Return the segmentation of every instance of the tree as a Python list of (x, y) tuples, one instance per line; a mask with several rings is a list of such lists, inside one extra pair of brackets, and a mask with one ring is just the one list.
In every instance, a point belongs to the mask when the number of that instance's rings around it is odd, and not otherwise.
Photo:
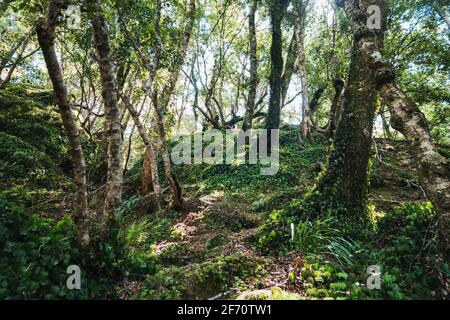
[(0, 79), (0, 89), (4, 88), (11, 80), (13, 74), (17, 67), (25, 60), (33, 55), (37, 50), (33, 50), (29, 53), (26, 53), (28, 46), (32, 36), (35, 31), (33, 28), (30, 32), (17, 41), (11, 49), (6, 55), (6, 57), (2, 58), (0, 64), (0, 76), (4, 69), (8, 67), (8, 71), (4, 79)]
[(74, 165), (74, 177), (76, 188), (75, 215), (75, 220), (78, 226), (79, 238), (83, 244), (88, 244), (90, 240), (89, 230), (88, 201), (86, 174), (86, 167), (79, 131), (69, 101), (69, 97), (67, 89), (65, 85), (60, 65), (58, 61), (55, 45), (56, 29), (59, 16), (60, 17), (63, 4), (63, 0), (50, 0), (47, 8), (46, 20), (37, 22), (36, 31), (39, 44), (41, 48), (47, 68), (53, 87), (56, 102), (59, 108), (65, 131), (69, 141), (71, 157)]
[[(196, 5), (194, 0), (190, 0), (189, 4), (187, 20), (181, 40), (179, 45), (179, 49), (178, 53), (179, 57), (178, 61), (172, 69), (169, 80), (159, 93), (157, 88), (153, 89), (152, 99), (155, 110), (157, 131), (160, 141), (160, 148), (163, 161), (164, 170), (172, 193), (172, 198), (174, 206), (178, 208), (182, 207), (183, 202), (181, 186), (172, 171), (170, 161), (164, 124), (164, 114), (167, 109), (173, 94), (179, 76), (180, 70), (184, 62), (184, 58), (190, 41), (195, 20)], [(155, 19), (155, 28), (157, 35), (158, 46), (161, 46), (160, 42), (159, 19)], [(160, 0), (157, 0), (158, 11), (160, 12)]]
[[(346, 1), (344, 7), (350, 21), (355, 36), (358, 40), (357, 47), (363, 58), (365, 63), (373, 74), (376, 82), (376, 87), (382, 98), (389, 108), (391, 115), (391, 124), (393, 128), (401, 132), (405, 137), (410, 145), (410, 149), (420, 173), (421, 182), (438, 215), (439, 231), (442, 244), (447, 253), (450, 252), (450, 165), (447, 159), (440, 155), (433, 142), (426, 117), (414, 103), (397, 84), (394, 70), (390, 64), (384, 60), (380, 48), (379, 38), (369, 30), (361, 17), (360, 12), (351, 1)], [(376, 3), (383, 7), (387, 6), (385, 0), (380, 0)], [(387, 17), (382, 15), (383, 20)]]
[(294, 32), (290, 41), (286, 58), (286, 61), (282, 78), (282, 91), (281, 96), (282, 98), (281, 107), (284, 107), (286, 104), (286, 100), (292, 77), (296, 70), (297, 54), (298, 53), (296, 37), (296, 33), (297, 24), (294, 24)]
[[(319, 207), (321, 212), (325, 213), (330, 211), (334, 212), (346, 221), (364, 225), (369, 221), (366, 213), (366, 209), (368, 182), (368, 169), (372, 140), (372, 133), (376, 98), (375, 81), (360, 50), (358, 34), (355, 34), (346, 89), (344, 95), (342, 117), (336, 132), (333, 148), (330, 154), (326, 170), (320, 180), (317, 189), (319, 195), (316, 203)], [(374, 30), (380, 40), (383, 36), (385, 25), (381, 30)], [(364, 0), (364, 5), (372, 4), (376, 1)]]
[(341, 78), (337, 78), (333, 80), (333, 84), (335, 92), (330, 109), (330, 112), (327, 131), (328, 130), (327, 136), (330, 141), (334, 138), (334, 133), (339, 124), (341, 116), (342, 104), (342, 98), (343, 92), (345, 88), (345, 83)]
[(92, 15), (91, 22), (94, 33), (94, 37), (101, 80), (102, 92), (106, 115), (107, 153), (107, 171), (106, 194), (104, 208), (105, 215), (110, 218), (112, 213), (121, 206), (122, 196), (123, 172), (122, 141), (121, 113), (118, 106), (118, 91), (115, 71), (112, 54), (109, 42), (108, 28), (104, 14), (99, 0), (87, 0), (92, 9)]
[(309, 80), (308, 73), (306, 69), (305, 44), (305, 31), (307, 12), (308, 0), (294, 0), (293, 3), (295, 10), (295, 23), (296, 27), (294, 28), (297, 52), (298, 64), (298, 69), (301, 80), (302, 104), (302, 121), (300, 131), (300, 136), (305, 139), (310, 139), (310, 137), (314, 127), (312, 116), (313, 111), (311, 108), (309, 94)]
[[(156, 152), (155, 147), (151, 141), (144, 126), (141, 121), (139, 112), (136, 110), (128, 97), (122, 94), (121, 98), (133, 119), (136, 126), (143, 142), (146, 148), (144, 159), (142, 178), (142, 191), (145, 196), (152, 191), (153, 191), (158, 201), (161, 200), (161, 187), (160, 187), (158, 170)], [(151, 184), (151, 188), (149, 188), (149, 181)]]
[(282, 22), (287, 7), (290, 1), (288, 0), (273, 0), (269, 2), (270, 7), (271, 25), (272, 29), (271, 58), (270, 90), (270, 95), (269, 108), (266, 120), (266, 129), (279, 129), (280, 123), (282, 84), (283, 62), (283, 58), (282, 51), (283, 47), (282, 38)]
[(252, 123), (255, 110), (256, 99), (258, 83), (258, 66), (257, 45), (256, 28), (255, 17), (257, 9), (258, 4), (258, 0), (252, 0), (250, 9), (249, 20), (249, 36), (250, 58), (250, 84), (245, 115), (244, 117), (243, 130), (247, 130), (252, 128)]

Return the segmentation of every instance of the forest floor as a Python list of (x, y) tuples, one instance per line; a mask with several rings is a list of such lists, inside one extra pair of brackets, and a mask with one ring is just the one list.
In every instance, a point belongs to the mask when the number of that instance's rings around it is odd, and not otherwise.
[[(249, 299), (273, 297), (277, 295), (283, 299), (308, 299), (305, 289), (302, 271), (304, 256), (296, 251), (281, 255), (263, 254), (257, 247), (259, 232), (271, 209), (287, 206), (293, 199), (289, 199), (290, 194), (280, 194), (266, 186), (261, 187), (263, 193), (247, 192), (239, 186), (203, 190), (199, 190), (199, 182), (196, 175), (195, 184), (189, 184), (189, 180), (183, 182), (187, 194), (184, 210), (175, 214), (167, 225), (172, 231), (159, 239), (152, 248), (154, 256), (158, 256), (165, 274), (172, 274), (184, 293), (182, 296), (192, 299), (215, 299), (234, 298)], [(379, 139), (375, 142), (374, 162), (369, 199), (371, 204), (380, 215), (405, 202), (419, 202), (425, 200), (423, 192), (418, 182), (415, 169), (404, 142)], [(128, 291), (124, 298), (133, 298), (143, 288), (137, 284), (134, 291)], [(221, 265), (223, 257), (228, 257), (234, 266)], [(267, 207), (264, 201), (277, 203)], [(264, 200), (255, 200), (263, 194)], [(300, 189), (294, 192), (303, 193)], [(242, 263), (242, 259), (250, 264)], [(314, 175), (314, 169), (309, 174)], [(155, 216), (155, 221), (161, 219)], [(308, 189), (308, 184), (303, 187)]]
[[(262, 255), (255, 247), (258, 237), (259, 229), (263, 221), (260, 213), (252, 211), (251, 206), (242, 199), (231, 196), (227, 196), (222, 192), (215, 192), (207, 196), (186, 198), (185, 209), (173, 220), (171, 237), (156, 244), (153, 248), (153, 254), (157, 256), (162, 255), (160, 262), (169, 269), (174, 266), (193, 273), (193, 281), (198, 281), (189, 292), (188, 299), (219, 299), (237, 297), (244, 291), (254, 291), (263, 296), (270, 296), (272, 292), (263, 289), (279, 288), (298, 298), (305, 295), (299, 280), (293, 284), (289, 279), (289, 274), (295, 271), (300, 281), (301, 277), (301, 256), (293, 253), (286, 256), (272, 256)], [(241, 270), (224, 270), (226, 279), (216, 278), (216, 274), (203, 275), (203, 269), (210, 263), (213, 267), (217, 261), (217, 257), (234, 257), (241, 258), (251, 261), (250, 265), (244, 265), (243, 268), (255, 269), (247, 273), (233, 275), (233, 271)], [(168, 255), (163, 254), (172, 248), (183, 248), (179, 252), (175, 250)], [(230, 286), (240, 280), (237, 286)], [(132, 296), (136, 292), (127, 292)], [(225, 285), (221, 284), (225, 279)], [(248, 298), (247, 295), (240, 298)], [(216, 281), (220, 283), (211, 284)], [(141, 290), (138, 285), (136, 289)], [(218, 270), (211, 270), (213, 273)]]
[[(445, 280), (445, 268), (437, 268), (440, 259), (433, 230), (434, 217), (431, 205), (427, 203), (405, 141), (375, 139), (369, 171), (370, 181), (368, 209), (376, 224), (363, 239), (341, 245), (342, 231), (329, 235), (330, 228), (319, 219), (312, 221), (302, 215), (301, 206), (304, 197), (312, 188), (326, 161), (329, 145), (320, 135), (313, 143), (300, 143), (297, 138), (298, 127), (285, 125), (280, 132), (280, 170), (275, 176), (262, 176), (258, 165), (208, 165), (174, 166), (174, 171), (184, 188), (185, 206), (180, 212), (167, 207), (157, 211), (151, 196), (140, 196), (142, 159), (137, 158), (126, 173), (122, 208), (115, 214), (117, 227), (111, 239), (100, 238), (88, 248), (80, 248), (71, 216), (73, 195), (72, 166), (59, 114), (51, 104), (52, 94), (46, 91), (18, 86), (0, 92), (0, 208), (3, 212), (0, 220), (0, 236), (5, 244), (0, 261), (0, 297), (24, 298), (23, 292), (27, 292), (27, 298), (196, 299), (264, 299), (356, 299), (389, 298), (400, 299), (448, 296), (450, 281), (443, 285), (447, 288), (438, 293)], [(90, 188), (90, 205), (92, 212), (102, 212), (104, 168), (95, 142), (84, 137)], [(367, 280), (367, 266), (372, 263), (383, 263), (384, 289), (380, 292), (364, 291), (355, 284)], [(66, 269), (69, 264), (79, 264), (86, 272), (88, 286), (79, 292), (66, 291)], [(306, 237), (291, 241), (290, 221), (286, 223), (291, 218), (307, 232)], [(329, 258), (328, 246), (332, 242), (341, 250), (333, 260)], [(450, 159), (449, 147), (441, 147), (440, 152)], [(291, 208), (298, 210), (290, 217)]]
[[(258, 236), (259, 228), (263, 222), (258, 212), (252, 212), (251, 207), (240, 199), (228, 197), (223, 193), (217, 192), (207, 196), (188, 200), (189, 206), (173, 227), (175, 231), (181, 234), (189, 252), (205, 252), (212, 249), (205, 259), (213, 259), (217, 256), (241, 256), (254, 261), (259, 261), (262, 267), (258, 272), (262, 277), (258, 280), (252, 277), (246, 280), (245, 285), (238, 288), (229, 288), (224, 292), (219, 293), (215, 298), (225, 298), (229, 296), (235, 296), (243, 290), (268, 289), (276, 287), (294, 294), (304, 295), (304, 291), (299, 284), (289, 282), (289, 274), (294, 271), (299, 277), (301, 273), (300, 266), (301, 257), (293, 253), (282, 257), (264, 256), (253, 247)], [(213, 219), (223, 219), (223, 228), (218, 228), (207, 221)], [(236, 228), (236, 222), (241, 225)], [(156, 251), (161, 250), (158, 245)], [(258, 293), (264, 294), (263, 290)], [(163, 242), (163, 246), (168, 244)]]

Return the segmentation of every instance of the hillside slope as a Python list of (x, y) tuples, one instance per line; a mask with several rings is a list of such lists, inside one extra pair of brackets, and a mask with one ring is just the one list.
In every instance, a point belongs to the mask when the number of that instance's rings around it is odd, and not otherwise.
[[(74, 226), (70, 218), (72, 194), (70, 164), (67, 153), (67, 145), (57, 111), (51, 104), (49, 93), (30, 88), (11, 88), (0, 92), (0, 154), (1, 182), (0, 203), (0, 248), (3, 253), (0, 263), (0, 297), (25, 298), (47, 298), (200, 299), (352, 299), (391, 298), (402, 299), (446, 296), (448, 289), (448, 265), (442, 260), (436, 245), (434, 212), (424, 196), (413, 164), (404, 141), (375, 140), (371, 165), (370, 204), (367, 209), (374, 225), (359, 239), (351, 239), (340, 233), (339, 225), (321, 216), (306, 216), (302, 210), (302, 200), (314, 184), (326, 161), (328, 144), (317, 136), (314, 144), (297, 142), (297, 127), (284, 127), (281, 133), (280, 170), (276, 176), (260, 176), (260, 166), (199, 165), (174, 167), (185, 191), (186, 205), (182, 211), (165, 208), (157, 213), (151, 196), (142, 198), (139, 194), (141, 162), (137, 162), (127, 174), (124, 206), (116, 214), (116, 228), (111, 236), (88, 248), (80, 248), (76, 241)], [(65, 270), (68, 264), (80, 264), (85, 272), (87, 286), (78, 292), (68, 292), (65, 286)], [(366, 270), (369, 265), (381, 265), (383, 286), (381, 290), (368, 290), (364, 285), (368, 277)], [(93, 207), (102, 201), (102, 193), (92, 193), (89, 201)], [(98, 169), (92, 176), (102, 176)], [(292, 241), (291, 223), (294, 227), (294, 237)], [(443, 154), (448, 155), (448, 149), (442, 149)]]
[[(171, 279), (169, 283), (156, 281), (153, 275), (142, 283), (137, 283), (123, 296), (131, 298), (186, 298), (195, 299), (240, 297), (245, 299), (264, 298), (292, 299), (339, 298), (419, 298), (434, 290), (436, 295), (445, 294), (438, 291), (446, 276), (436, 273), (435, 264), (437, 257), (432, 207), (425, 198), (405, 142), (379, 139), (374, 144), (368, 212), (373, 220), (373, 228), (364, 239), (349, 239), (340, 234), (339, 227), (326, 220), (311, 220), (302, 216), (301, 203), (304, 196), (311, 188), (325, 161), (327, 146), (324, 142), (313, 144), (298, 144), (295, 127), (285, 127), (282, 132), (280, 153), (281, 157), (280, 172), (275, 176), (261, 177), (258, 166), (198, 165), (176, 167), (186, 192), (188, 206), (180, 213), (148, 215), (144, 199), (135, 198), (127, 216), (132, 222), (129, 231), (139, 229), (144, 237), (140, 250), (150, 250), (162, 266), (157, 279)], [(381, 291), (370, 291), (358, 285), (367, 279), (366, 268), (374, 264), (382, 264), (386, 271), (383, 278), (388, 286)], [(291, 243), (291, 222), (296, 224), (296, 237)]]

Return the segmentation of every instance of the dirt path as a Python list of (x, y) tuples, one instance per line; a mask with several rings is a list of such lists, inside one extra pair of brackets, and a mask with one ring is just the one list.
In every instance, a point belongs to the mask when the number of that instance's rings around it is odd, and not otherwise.
[[(254, 267), (258, 269), (259, 278), (251, 277), (241, 279), (239, 287), (228, 288), (222, 292), (217, 292), (216, 298), (224, 299), (237, 296), (245, 291), (269, 289), (276, 287), (294, 294), (304, 295), (301, 285), (301, 277), (302, 257), (293, 254), (283, 257), (262, 256), (254, 246), (257, 240), (258, 228), (262, 222), (261, 213), (253, 213), (248, 206), (227, 197), (222, 193), (214, 193), (200, 198), (191, 198), (187, 200), (185, 209), (180, 217), (175, 221), (173, 229), (180, 237), (178, 244), (185, 244), (191, 258), (197, 255), (197, 259), (187, 262), (185, 268), (190, 269), (202, 266), (218, 257), (241, 257), (253, 261), (258, 261)], [(160, 253), (170, 246), (177, 243), (164, 241), (155, 246), (155, 253)], [(290, 273), (295, 273), (295, 282), (290, 281)]]

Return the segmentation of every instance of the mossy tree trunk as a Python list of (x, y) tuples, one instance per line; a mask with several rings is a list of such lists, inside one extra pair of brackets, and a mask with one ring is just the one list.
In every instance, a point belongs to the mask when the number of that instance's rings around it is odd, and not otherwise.
[(74, 177), (76, 188), (75, 215), (75, 219), (78, 229), (79, 238), (82, 244), (86, 244), (90, 243), (88, 208), (87, 179), (86, 176), (86, 166), (79, 131), (69, 102), (69, 98), (67, 88), (64, 82), (62, 71), (57, 56), (55, 48), (55, 35), (57, 22), (62, 10), (63, 1), (53, 0), (49, 2), (46, 20), (36, 26), (36, 30), (38, 41), (42, 51), (49, 75), (53, 86), (56, 102), (59, 108), (64, 128), (69, 141), (71, 157), (73, 162), (74, 170)]
[(270, 96), (269, 107), (266, 122), (266, 129), (279, 129), (280, 125), (281, 102), (282, 88), (283, 58), (282, 51), (283, 47), (282, 34), (282, 21), (287, 7), (290, 1), (286, 0), (272, 0), (270, 3), (270, 9), (272, 32), (272, 39), (270, 56), (271, 60), (270, 87)]
[(327, 130), (327, 136), (330, 141), (332, 141), (334, 137), (334, 133), (339, 124), (341, 107), (342, 107), (342, 95), (345, 88), (345, 82), (341, 79), (337, 78), (333, 80), (333, 84), (335, 91), (331, 106), (330, 111)]
[(249, 36), (250, 58), (250, 84), (246, 109), (243, 125), (243, 130), (247, 130), (252, 128), (253, 117), (255, 110), (256, 98), (258, 83), (258, 66), (257, 45), (256, 28), (256, 24), (255, 20), (258, 2), (258, 0), (252, 0), (251, 5), (249, 17)]
[(336, 213), (345, 215), (345, 219), (355, 223), (368, 222), (364, 214), (366, 206), (368, 183), (368, 165), (370, 156), (373, 124), (375, 113), (375, 96), (374, 79), (369, 76), (369, 71), (355, 43), (353, 49), (347, 87), (343, 98), (344, 98), (342, 118), (335, 134), (334, 144), (329, 157), (327, 168), (318, 185), (320, 211), (325, 212), (329, 210), (336, 211)]
[[(368, 29), (363, 17), (352, 1), (345, 1), (345, 10), (350, 21), (354, 33), (357, 38), (358, 49), (364, 59), (365, 63), (371, 71), (376, 81), (376, 85), (381, 97), (388, 106), (391, 114), (391, 123), (392, 127), (402, 133), (407, 140), (419, 171), (421, 183), (427, 196), (433, 204), (438, 216), (438, 227), (442, 246), (448, 255), (450, 250), (450, 164), (448, 160), (439, 154), (433, 142), (426, 117), (415, 104), (396, 83), (394, 70), (390, 64), (384, 60), (380, 49), (379, 38), (377, 34)], [(377, 0), (377, 4), (381, 7), (386, 7), (386, 0)], [(383, 15), (383, 21), (387, 17)]]
[[(318, 204), (322, 213), (333, 212), (352, 224), (367, 225), (368, 221), (366, 206), (368, 190), (368, 167), (371, 151), (373, 124), (375, 115), (376, 101), (375, 79), (372, 75), (361, 51), (359, 39), (355, 36), (353, 46), (350, 67), (343, 103), (342, 118), (336, 131), (334, 143), (329, 159), (327, 168), (320, 180), (317, 191), (319, 192)], [(383, 29), (374, 31), (379, 40), (383, 38)], [(377, 3), (375, 0), (362, 0), (365, 5)]]

